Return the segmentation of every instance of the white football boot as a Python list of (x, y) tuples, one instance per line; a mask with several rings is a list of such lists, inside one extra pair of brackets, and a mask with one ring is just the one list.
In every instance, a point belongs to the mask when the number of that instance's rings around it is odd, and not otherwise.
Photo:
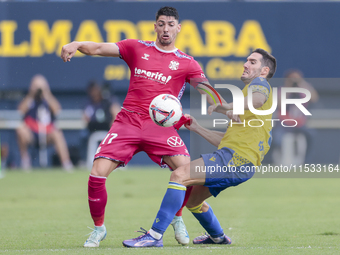
[(190, 240), (186, 227), (181, 216), (175, 216), (171, 223), (172, 227), (173, 226), (175, 234), (175, 238), (178, 242), (180, 244), (184, 245), (188, 245)]
[(90, 234), (89, 238), (85, 241), (84, 246), (85, 247), (99, 247), (100, 242), (105, 239), (107, 234), (106, 228), (103, 224), (101, 227), (95, 226), (95, 229), (89, 228), (93, 230)]

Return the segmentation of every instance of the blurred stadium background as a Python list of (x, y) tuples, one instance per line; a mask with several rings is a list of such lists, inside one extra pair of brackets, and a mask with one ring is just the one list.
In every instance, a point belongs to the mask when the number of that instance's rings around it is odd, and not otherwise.
[[(286, 71), (292, 68), (299, 69), (320, 94), (320, 100), (311, 107), (312, 116), (308, 119), (308, 126), (316, 131), (314, 137), (312, 155), (306, 159), (308, 163), (338, 163), (340, 152), (339, 145), (340, 117), (338, 100), (340, 93), (338, 65), (338, 43), (340, 36), (338, 31), (340, 4), (336, 2), (318, 1), (313, 2), (297, 1), (218, 1), (214, 2), (200, 1), (147, 2), (113, 1), (1, 1), (0, 6), (0, 120), (1, 144), (8, 146), (7, 168), (15, 168), (20, 166), (20, 158), (14, 129), (20, 124), (21, 117), (17, 110), (18, 103), (27, 92), (31, 77), (38, 73), (45, 75), (49, 82), (53, 93), (61, 103), (63, 109), (57, 120), (58, 125), (64, 132), (73, 162), (77, 166), (82, 153), (79, 143), (80, 134), (85, 125), (81, 117), (87, 99), (86, 88), (89, 81), (94, 79), (107, 84), (110, 91), (123, 103), (128, 87), (129, 70), (121, 59), (92, 57), (77, 55), (70, 63), (64, 64), (59, 56), (62, 45), (74, 40), (85, 40), (115, 42), (125, 38), (138, 38), (144, 40), (154, 40), (153, 25), (155, 13), (158, 8), (165, 5), (172, 5), (179, 10), (182, 30), (178, 37), (176, 46), (194, 57), (200, 62), (212, 85), (239, 78), (245, 58), (253, 49), (260, 47), (270, 51), (278, 60), (278, 68), (275, 77), (275, 86), (283, 86), (282, 79)], [(131, 161), (130, 165), (147, 165), (152, 163), (144, 153), (140, 153)], [(179, 131), (194, 156), (198, 154), (197, 146), (190, 146), (190, 133), (183, 129)], [(53, 147), (49, 147), (49, 166), (58, 166)], [(190, 109), (188, 85), (182, 102), (184, 109)], [(265, 159), (265, 163), (273, 162), (270, 152)]]

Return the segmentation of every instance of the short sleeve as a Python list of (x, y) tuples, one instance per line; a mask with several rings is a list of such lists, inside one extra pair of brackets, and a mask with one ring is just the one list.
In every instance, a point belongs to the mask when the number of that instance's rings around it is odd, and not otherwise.
[(208, 81), (201, 67), (196, 60), (192, 59), (189, 65), (187, 74), (186, 81), (187, 82), (195, 88), (196, 88), (200, 81), (201, 82)]
[(264, 95), (265, 95), (266, 99), (267, 100), (269, 96), (271, 88), (269, 84), (266, 79), (261, 77), (257, 77), (251, 82), (249, 86), (252, 90), (253, 94), (254, 92), (258, 92)]
[(126, 39), (121, 41), (120, 41), (116, 43), (119, 49), (120, 58), (122, 58), (129, 66), (129, 64), (131, 60), (132, 55), (133, 57), (132, 51), (133, 53), (136, 46), (137, 40), (133, 39)]

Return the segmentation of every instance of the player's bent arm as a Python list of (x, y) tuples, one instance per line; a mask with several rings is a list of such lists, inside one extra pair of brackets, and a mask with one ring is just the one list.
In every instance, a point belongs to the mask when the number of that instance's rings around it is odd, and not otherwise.
[(185, 124), (185, 127), (191, 131), (192, 131), (198, 134), (204, 138), (213, 145), (217, 147), (218, 147), (219, 144), (224, 135), (224, 133), (222, 132), (210, 130), (207, 129), (202, 127), (203, 126), (199, 125), (195, 118), (187, 114), (184, 116), (192, 118), (190, 124)]
[[(252, 103), (254, 108), (257, 109), (261, 107), (265, 103), (267, 99), (265, 95), (259, 92), (256, 92), (252, 93)], [(245, 99), (245, 110), (249, 110), (248, 104), (248, 100), (246, 97)]]
[(224, 103), (221, 105), (222, 104), (217, 104), (209, 106), (208, 110), (208, 114), (211, 115), (213, 111), (214, 112), (220, 113), (222, 114), (227, 115), (227, 112), (231, 110), (232, 110), (233, 104), (231, 103), (227, 104), (229, 103)]
[(210, 130), (203, 127), (199, 125), (195, 130), (194, 132), (198, 134), (208, 141), (208, 142), (217, 147), (218, 147), (224, 135), (224, 133), (223, 132), (215, 131)]
[(208, 130), (211, 132), (216, 135), (220, 136), (221, 140), (224, 136), (225, 134), (225, 132), (218, 131)]

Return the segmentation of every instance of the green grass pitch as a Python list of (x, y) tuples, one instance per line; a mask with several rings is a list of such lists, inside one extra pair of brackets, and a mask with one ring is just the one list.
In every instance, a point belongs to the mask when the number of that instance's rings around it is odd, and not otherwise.
[[(111, 174), (107, 181), (108, 199), (105, 222), (108, 232), (107, 239), (102, 242), (99, 248), (82, 248), (87, 233), (92, 232), (87, 226), (93, 227), (87, 204), (87, 182), (89, 172), (79, 169), (72, 173), (67, 173), (58, 169), (38, 170), (28, 173), (17, 171), (7, 171), (5, 178), (0, 180), (0, 254), (178, 254), (340, 254), (340, 190), (339, 179), (266, 179), (254, 178), (238, 187), (226, 189), (218, 198), (211, 198), (207, 201), (212, 207), (227, 235), (231, 237), (233, 244), (229, 246), (214, 245), (210, 246), (199, 246), (191, 244), (187, 247), (179, 246), (173, 236), (173, 229), (169, 227), (164, 236), (164, 248), (130, 249), (122, 247), (122, 241), (140, 235), (134, 232), (141, 227), (149, 229), (157, 212), (168, 183), (170, 171), (157, 168), (129, 168), (125, 170), (119, 170)], [(183, 216), (191, 239), (203, 233), (203, 229), (188, 211), (184, 210)]]

